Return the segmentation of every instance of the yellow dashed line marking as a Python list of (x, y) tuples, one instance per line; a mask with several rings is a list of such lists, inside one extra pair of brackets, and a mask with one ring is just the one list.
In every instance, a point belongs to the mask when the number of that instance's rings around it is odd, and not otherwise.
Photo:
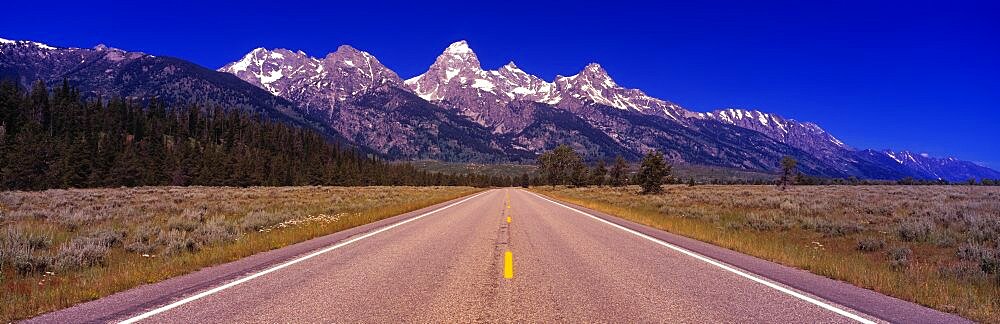
[(504, 263), (504, 278), (509, 279), (513, 278), (513, 262), (512, 253), (511, 251), (507, 251), (505, 252)]
[(507, 223), (511, 223), (512, 220), (510, 216), (509, 215), (506, 219)]

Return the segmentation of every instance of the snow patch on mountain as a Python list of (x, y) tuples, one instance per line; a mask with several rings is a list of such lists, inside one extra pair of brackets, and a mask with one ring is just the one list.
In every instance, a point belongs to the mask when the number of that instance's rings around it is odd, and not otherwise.
[(31, 41), (21, 40), (12, 40), (8, 39), (0, 38), (0, 44), (6, 45), (25, 46), (30, 46), (45, 50), (54, 50), (57, 48), (43, 43)]
[(330, 111), (341, 102), (384, 85), (401, 85), (402, 81), (396, 74), (384, 66), (371, 54), (343, 45), (322, 59), (311, 57), (301, 51), (292, 51), (285, 49), (277, 49), (271, 50), (259, 48), (253, 50), (238, 61), (226, 65), (218, 70), (235, 75), (274, 94), (296, 102), (304, 103), (308, 110), (321, 110)]
[[(659, 115), (681, 122), (689, 113), (678, 105), (659, 99), (648, 96), (638, 89), (627, 89), (618, 85), (598, 63), (590, 63), (579, 73), (570, 77), (557, 76), (554, 81), (549, 82), (523, 71), (513, 61), (496, 70), (483, 70), (475, 53), (464, 40), (449, 45), (429, 68), (427, 72), (409, 79), (403, 83), (418, 96), (430, 101), (463, 101), (484, 96), (479, 91), (497, 95), (493, 100), (496, 106), (504, 106), (513, 101), (528, 101), (569, 107), (593, 104), (609, 106), (615, 108)], [(569, 102), (564, 98), (572, 98)]]

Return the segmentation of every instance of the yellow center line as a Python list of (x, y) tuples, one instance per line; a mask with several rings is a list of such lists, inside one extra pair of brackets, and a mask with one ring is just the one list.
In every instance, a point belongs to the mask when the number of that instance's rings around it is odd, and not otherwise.
[(512, 220), (510, 216), (506, 216), (508, 217), (506, 219), (507, 223), (511, 223)]
[(507, 251), (505, 252), (504, 263), (504, 278), (509, 279), (513, 278), (513, 262), (512, 253), (511, 251)]

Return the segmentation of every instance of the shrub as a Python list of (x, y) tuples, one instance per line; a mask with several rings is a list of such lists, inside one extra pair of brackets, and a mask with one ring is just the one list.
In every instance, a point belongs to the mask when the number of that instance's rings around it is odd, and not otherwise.
[(27, 232), (19, 227), (9, 226), (4, 233), (3, 237), (0, 237), (0, 250), (3, 250), (2, 257), (0, 263), (9, 262), (17, 274), (26, 275), (46, 271), (51, 265), (51, 257), (39, 250), (47, 249), (52, 244), (52, 237), (46, 234)]
[(958, 248), (956, 256), (961, 260), (977, 262), (981, 259), (984, 254), (988, 254), (990, 252), (990, 248), (984, 245), (977, 243), (973, 243), (969, 242), (962, 245)]
[(16, 272), (21, 275), (26, 275), (43, 272), (50, 268), (52, 261), (51, 257), (47, 255), (36, 253), (34, 250), (27, 246), (22, 246), (7, 250), (8, 251), (11, 264)]
[(967, 217), (968, 233), (970, 238), (977, 242), (991, 242), (1000, 243), (1000, 219), (995, 218), (977, 217)]
[(28, 233), (22, 236), (23, 243), (30, 248), (38, 250), (47, 249), (52, 244), (52, 240), (51, 236), (45, 234), (35, 233), (37, 234)]
[(980, 266), (982, 271), (988, 274), (1000, 274), (1000, 251), (993, 249), (987, 251), (980, 256)]
[(238, 231), (235, 225), (230, 223), (221, 217), (217, 217), (211, 219), (192, 233), (192, 239), (201, 246), (210, 245), (219, 242), (228, 242), (234, 240), (238, 235)]
[(111, 247), (122, 244), (127, 234), (124, 230), (113, 229), (103, 228), (104, 229), (99, 229), (87, 234), (85, 237), (94, 240), (96, 244), (101, 245), (108, 247)]
[(956, 236), (949, 231), (939, 227), (935, 227), (928, 238), (928, 242), (938, 247), (951, 247), (955, 246), (958, 242)]
[(973, 282), (987, 278), (986, 275), (981, 269), (979, 265), (966, 262), (960, 262), (953, 264), (939, 267), (939, 273), (942, 277), (951, 278)]
[(105, 265), (105, 258), (109, 250), (110, 244), (100, 237), (80, 237), (74, 239), (61, 247), (56, 257), (56, 264), (58, 269), (78, 269), (101, 265)]
[(790, 229), (792, 225), (789, 220), (771, 218), (749, 217), (746, 221), (746, 226), (755, 230), (760, 231), (766, 231), (777, 230), (784, 231)]
[(135, 253), (147, 254), (155, 252), (159, 248), (157, 240), (160, 229), (154, 226), (147, 224), (138, 226), (129, 238), (128, 242), (124, 244), (124, 247), (127, 251)]
[(280, 214), (272, 212), (259, 210), (255, 210), (248, 213), (243, 219), (241, 226), (244, 231), (258, 231), (286, 220), (286, 217)]
[(802, 228), (812, 230), (830, 237), (835, 237), (858, 233), (864, 230), (864, 227), (854, 222), (844, 221), (833, 222), (823, 218), (810, 217), (802, 219)]
[(888, 251), (887, 254), (889, 258), (890, 265), (893, 269), (898, 270), (903, 269), (909, 267), (913, 252), (912, 250), (906, 247), (897, 247)]
[(918, 221), (913, 221), (901, 224), (897, 229), (897, 233), (900, 239), (905, 242), (920, 241), (926, 241), (929, 237), (934, 227), (934, 224), (926, 220), (920, 220)]
[(174, 255), (191, 252), (197, 252), (201, 247), (191, 238), (187, 232), (179, 230), (169, 230), (161, 235), (158, 239), (158, 245), (164, 246), (163, 254), (168, 255)]
[(171, 217), (168, 221), (167, 224), (168, 229), (189, 232), (193, 231), (200, 227), (205, 220), (206, 211), (203, 209), (187, 209), (183, 211), (181, 215)]
[(30, 249), (35, 250), (47, 249), (52, 244), (52, 240), (51, 236), (45, 233), (35, 233), (27, 231), (19, 227), (9, 226), (6, 231), (4, 236), (2, 239), (9, 248), (24, 246)]
[(872, 252), (877, 251), (883, 249), (885, 245), (885, 241), (881, 238), (869, 237), (865, 237), (858, 240), (857, 244), (856, 249), (863, 252)]

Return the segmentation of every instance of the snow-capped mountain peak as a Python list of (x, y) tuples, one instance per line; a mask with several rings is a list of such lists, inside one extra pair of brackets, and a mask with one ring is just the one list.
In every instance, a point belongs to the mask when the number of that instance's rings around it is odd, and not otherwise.
[(578, 74), (574, 77), (579, 78), (584, 78), (592, 83), (599, 84), (607, 88), (618, 88), (618, 85), (611, 78), (603, 67), (598, 63), (590, 63)]
[[(591, 104), (596, 104), (644, 113), (664, 116), (683, 123), (690, 113), (676, 104), (648, 96), (638, 89), (627, 89), (618, 85), (599, 63), (590, 63), (579, 73), (570, 77), (557, 76), (553, 82), (547, 82), (520, 69), (513, 61), (496, 70), (482, 70), (479, 60), (465, 41), (459, 41), (448, 46), (425, 73), (404, 81), (405, 85), (422, 98), (432, 101), (468, 102), (473, 99), (487, 100), (478, 109), (498, 109), (512, 101), (531, 101), (560, 106), (571, 109)], [(480, 115), (484, 112), (467, 112), (467, 115)], [(466, 110), (473, 108), (457, 107)]]
[(218, 70), (233, 74), (276, 95), (281, 96), (292, 81), (284, 78), (303, 73), (303, 66), (307, 65), (312, 68), (319, 63), (303, 54), (284, 49), (269, 50), (264, 48), (256, 48), (244, 56), (241, 60), (228, 64)]
[(659, 115), (682, 123), (686, 122), (686, 117), (693, 114), (674, 103), (649, 96), (639, 89), (628, 89), (617, 84), (599, 63), (590, 63), (575, 75), (567, 77), (557, 76), (554, 83), (559, 93), (558, 97), (567, 99), (559, 102), (568, 105), (576, 105), (597, 104), (625, 110), (635, 111), (645, 114)]
[(436, 60), (434, 65), (449, 70), (463, 70), (476, 71), (481, 70), (480, 63), (476, 54), (469, 47), (466, 41), (462, 40), (448, 46)]
[(426, 100), (433, 101), (442, 100), (448, 97), (447, 93), (470, 87), (495, 94), (496, 83), (490, 78), (497, 73), (488, 73), (482, 70), (478, 57), (469, 47), (467, 42), (463, 40), (449, 45), (437, 58), (425, 73), (404, 81), (405, 85), (418, 95)]
[(303, 102), (308, 110), (328, 110), (351, 97), (387, 84), (401, 85), (402, 81), (395, 73), (384, 66), (372, 55), (347, 45), (343, 45), (322, 59), (311, 57), (304, 52), (281, 49), (270, 50), (262, 48), (254, 49), (238, 61), (226, 65), (218, 70), (233, 74), (276, 95), (297, 102)]
[(55, 50), (56, 48), (43, 43), (31, 41), (21, 40), (12, 40), (0, 38), (0, 45), (28, 46), (30, 46), (45, 50)]
[(514, 61), (510, 61), (501, 68), (501, 70), (507, 71), (511, 73), (527, 75), (527, 73), (522, 70), (516, 65)]
[(449, 54), (461, 55), (466, 54), (475, 54), (468, 45), (467, 41), (461, 40), (451, 44), (445, 49), (444, 53)]

